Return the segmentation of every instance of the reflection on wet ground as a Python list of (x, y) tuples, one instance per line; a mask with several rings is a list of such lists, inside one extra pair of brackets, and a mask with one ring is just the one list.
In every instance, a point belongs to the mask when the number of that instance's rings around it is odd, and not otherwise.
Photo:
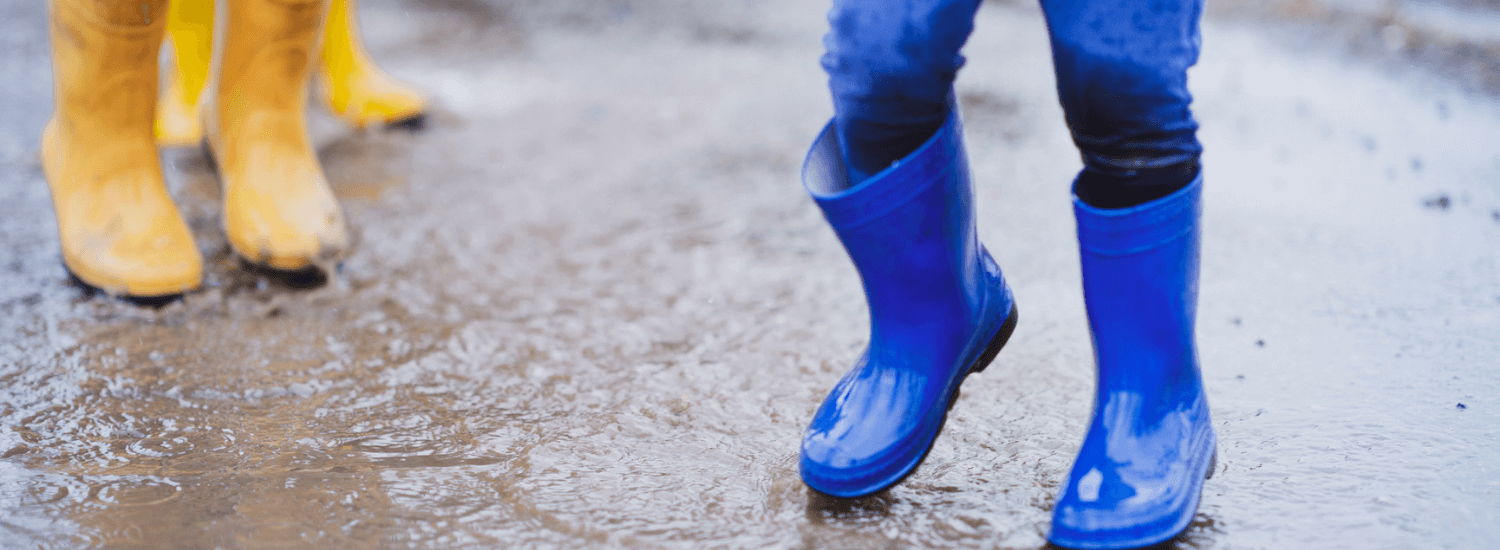
[[(1000, 360), (968, 383), (926, 465), (899, 487), (861, 500), (832, 500), (807, 492), (796, 475), (796, 443), (815, 406), (862, 346), (866, 328), (857, 276), (795, 180), (802, 151), (828, 113), (817, 56), (822, 6), (796, 3), (558, 2), (534, 5), (452, 1), (365, 2), (372, 46), (392, 70), (434, 92), (437, 106), (423, 130), (354, 133), (316, 114), (318, 151), (356, 231), (355, 252), (326, 280), (246, 269), (228, 253), (218, 229), (218, 185), (197, 150), (167, 152), (170, 185), (210, 263), (204, 288), (156, 309), (89, 295), (70, 285), (57, 257), (49, 202), (34, 156), (50, 86), (40, 5), (5, 5), (1, 72), (18, 85), (0, 90), (0, 114), (21, 124), (0, 134), (0, 333), (0, 424), (0, 534), (8, 547), (486, 547), (499, 545), (693, 547), (1042, 547), (1057, 484), (1068, 467), (1090, 405), (1092, 377), (1065, 186), (1077, 164), (1052, 93), (1045, 37), (1035, 9), (1002, 4), (983, 9), (959, 93), (968, 117), (982, 233), (1029, 312)], [(1221, 440), (1219, 469), (1180, 548), (1477, 546), (1500, 535), (1495, 331), (1500, 328), (1495, 179), (1500, 163), (1469, 143), (1500, 137), (1496, 104), (1427, 80), (1399, 81), (1333, 59), (1284, 53), (1247, 28), (1211, 24), (1204, 64), (1195, 74), (1210, 170), (1201, 326), (1205, 369)], [(1441, 212), (1422, 205), (1439, 192), (1454, 198)]]

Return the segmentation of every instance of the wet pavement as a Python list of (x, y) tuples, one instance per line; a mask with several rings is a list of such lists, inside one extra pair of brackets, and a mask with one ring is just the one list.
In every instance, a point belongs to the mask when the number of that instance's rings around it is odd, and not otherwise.
[[(796, 180), (803, 150), (831, 111), (818, 65), (822, 2), (365, 0), (370, 47), (390, 70), (432, 92), (437, 107), (423, 130), (356, 132), (314, 112), (318, 149), (357, 236), (353, 253), (327, 281), (245, 270), (229, 254), (220, 231), (217, 180), (197, 150), (166, 151), (169, 183), (210, 264), (203, 289), (156, 309), (93, 295), (71, 284), (60, 262), (49, 198), (35, 155), (52, 96), (42, 2), (5, 2), (0, 14), (0, 335), (0, 463), (0, 547), (894, 547), (1041, 548), (1055, 492), (1084, 430), (1091, 401), (1092, 367), (1066, 188), (1078, 165), (1053, 94), (1046, 37), (1037, 9), (1012, 1), (985, 5), (959, 85), (974, 166), (980, 235), (1003, 266), (1026, 315), (998, 361), (968, 384), (923, 468), (889, 493), (849, 502), (815, 497), (796, 477), (797, 442), (816, 405), (863, 346), (867, 324), (856, 273)], [(1500, 541), (1500, 168), (1500, 101), (1439, 68), (1363, 55), (1311, 26), (1216, 16), (1205, 23), (1205, 56), (1192, 74), (1208, 176), (1199, 326), (1202, 361), (1220, 440), (1218, 468), (1180, 548), (1486, 548)]]

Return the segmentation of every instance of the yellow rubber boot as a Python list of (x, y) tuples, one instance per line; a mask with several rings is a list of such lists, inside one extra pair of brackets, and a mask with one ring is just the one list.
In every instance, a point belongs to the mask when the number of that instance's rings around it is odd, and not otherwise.
[(199, 99), (209, 73), (214, 19), (214, 0), (169, 0), (165, 43), (171, 54), (166, 73), (167, 82), (163, 88), (157, 111), (155, 126), (156, 138), (160, 145), (170, 147), (197, 145), (202, 141), (202, 133), (198, 108)]
[(378, 67), (363, 47), (355, 15), (355, 0), (332, 0), (317, 80), (319, 96), (330, 110), (354, 126), (361, 128), (404, 123), (420, 119), (427, 107), (423, 95), (410, 86), (397, 80)]
[(316, 264), (326, 267), (341, 256), (348, 243), (344, 219), (311, 145), (305, 122), (308, 86), (328, 5), (326, 0), (228, 0), (223, 3), (213, 69), (203, 111), (206, 142), (217, 163), (224, 196), (224, 228), (233, 251), (253, 263), (281, 270), (296, 270)]
[(64, 261), (69, 270), (82, 281), (116, 296), (157, 297), (185, 292), (199, 286), (204, 263), (188, 228), (166, 190), (152, 130), (158, 83), (158, 56), (163, 31), (165, 0), (126, 0), (113, 3), (99, 0), (50, 0), (50, 28), (54, 68), (56, 110), (42, 137), (42, 158), (55, 209)]

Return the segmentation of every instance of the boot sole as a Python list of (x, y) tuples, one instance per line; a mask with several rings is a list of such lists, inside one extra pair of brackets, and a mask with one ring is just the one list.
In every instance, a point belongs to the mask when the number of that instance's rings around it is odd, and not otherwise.
[(970, 370), (969, 374), (981, 372), (995, 359), (999, 352), (1008, 342), (1016, 326), (1018, 319), (1018, 309), (1013, 301), (1009, 315)]
[(948, 415), (957, 399), (962, 383), (971, 374), (983, 371), (996, 357), (1001, 349), (1007, 344), (1015, 329), (1018, 319), (1018, 308), (1013, 300), (1010, 313), (980, 355), (973, 363), (949, 396), (948, 403), (938, 428), (924, 451), (907, 472), (888, 484), (862, 495), (847, 497), (832, 495), (813, 490), (833, 498), (848, 499), (856, 499), (879, 493), (903, 482), (917, 471), (926, 459), (945, 428)]
[(68, 283), (83, 292), (89, 297), (102, 295), (139, 307), (158, 309), (178, 300), (183, 299), (187, 291), (182, 291), (159, 295), (146, 296), (127, 294), (115, 294), (100, 286), (91, 283), (78, 276), (72, 269), (67, 266), (65, 261), (61, 261), (68, 276)]
[(422, 112), (389, 122), (384, 126), (388, 130), (401, 130), (414, 132), (425, 129), (427, 122), (427, 113)]

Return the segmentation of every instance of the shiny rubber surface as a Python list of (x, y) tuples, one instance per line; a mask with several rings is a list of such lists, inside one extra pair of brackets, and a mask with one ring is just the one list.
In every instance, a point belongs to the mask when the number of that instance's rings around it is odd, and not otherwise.
[(960, 124), (955, 114), (925, 145), (890, 168), (849, 189), (833, 125), (826, 126), (812, 148), (803, 169), (803, 182), (840, 238), (860, 274), (870, 311), (871, 335), (868, 347), (819, 407), (802, 441), (800, 467), (803, 481), (818, 492), (840, 497), (863, 496), (887, 488), (912, 472), (926, 454), (941, 429), (956, 388), (975, 365), (1013, 308), (1013, 299), (996, 263), (977, 241), (972, 193)]
[(1167, 197), (1131, 208), (1100, 210), (1074, 199), (1083, 274), (1085, 300), (1098, 369), (1097, 388), (1092, 423), (1055, 507), (1050, 541), (1064, 547), (1094, 549), (1134, 548), (1166, 541), (1185, 529), (1194, 516), (1216, 443), (1199, 369), (1194, 330), (1196, 314), (1202, 175), (1190, 185)]

